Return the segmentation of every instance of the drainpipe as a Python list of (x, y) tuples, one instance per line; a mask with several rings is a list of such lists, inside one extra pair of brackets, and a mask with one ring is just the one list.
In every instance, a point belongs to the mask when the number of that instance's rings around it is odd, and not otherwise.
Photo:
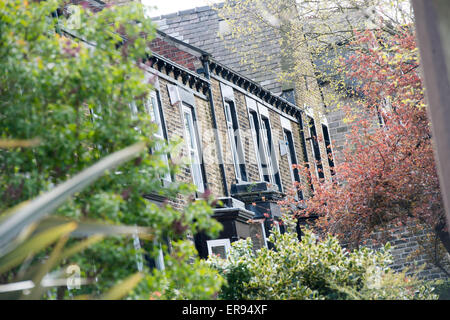
[[(213, 124), (212, 122), (216, 143), (216, 148), (218, 156), (219, 166), (221, 173), (223, 177), (223, 186), (226, 197), (229, 197), (229, 193), (224, 164), (222, 150), (219, 133), (218, 131), (216, 118), (213, 97), (211, 84), (208, 87), (208, 92), (209, 102), (211, 109), (212, 118)], [(208, 80), (210, 79), (209, 62), (209, 55), (203, 53), (201, 59), (203, 66), (203, 71), (205, 76)]]

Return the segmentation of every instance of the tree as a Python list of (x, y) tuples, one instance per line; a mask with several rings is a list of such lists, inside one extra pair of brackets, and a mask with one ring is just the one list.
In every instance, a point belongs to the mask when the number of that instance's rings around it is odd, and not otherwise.
[[(303, 0), (248, 0), (240, 1), (228, 0), (217, 8), (218, 16), (226, 21), (228, 27), (218, 31), (228, 49), (241, 57), (241, 65), (248, 66), (252, 74), (268, 74), (285, 88), (295, 87), (298, 102), (313, 106), (319, 106), (324, 102), (328, 108), (343, 106), (341, 101), (348, 93), (341, 90), (347, 80), (339, 73), (340, 57), (350, 55), (353, 49), (347, 46), (344, 51), (342, 46), (354, 40), (357, 33), (366, 30), (379, 30), (386, 34), (393, 35), (397, 33), (397, 26), (413, 22), (412, 8), (407, 0), (392, 1), (386, 0), (309, 1)], [(326, 89), (317, 87), (317, 80), (330, 86)], [(318, 112), (324, 112), (319, 107)]]
[[(314, 179), (315, 192), (306, 215), (319, 215), (322, 228), (355, 245), (359, 244), (373, 231), (391, 225), (411, 221), (420, 222), (420, 228), (431, 228), (449, 253), (450, 246), (435, 168), (422, 85), (418, 74), (419, 60), (412, 30), (414, 19), (409, 1), (360, 0), (338, 1), (294, 1), (249, 0), (240, 2), (228, 1), (218, 10), (218, 15), (229, 23), (230, 32), (223, 32), (222, 37), (229, 48), (241, 54), (242, 60), (261, 72), (274, 72), (273, 78), (296, 89), (297, 103), (313, 106), (318, 115), (337, 110), (345, 112), (344, 121), (354, 126), (348, 138), (346, 149), (335, 163), (340, 173), (331, 180), (320, 182)], [(295, 198), (284, 202), (288, 210), (295, 209)], [(278, 58), (281, 71), (266, 62)], [(280, 48), (274, 57), (272, 47)], [(305, 170), (304, 178), (310, 176)]]
[[(141, 256), (156, 257), (160, 244), (170, 268), (165, 271), (148, 269), (147, 264), (143, 265), (147, 280), (139, 284), (133, 296), (147, 299), (152, 291), (165, 291), (166, 297), (202, 298), (211, 297), (220, 286), (220, 278), (196, 258), (186, 238), (187, 234), (202, 230), (214, 234), (221, 226), (210, 217), (212, 210), (208, 203), (211, 199), (187, 202), (185, 210), (174, 210), (169, 199), (161, 208), (143, 198), (144, 194), (156, 193), (171, 199), (178, 196), (187, 198), (195, 190), (192, 185), (179, 183), (163, 188), (160, 177), (168, 173), (175, 174), (177, 166), (166, 167), (160, 155), (173, 149), (175, 142), (167, 144), (153, 137), (156, 128), (147, 113), (141, 112), (132, 117), (129, 104), (135, 103), (138, 110), (144, 110), (147, 95), (151, 89), (151, 83), (146, 80), (141, 65), (148, 52), (148, 44), (154, 32), (151, 22), (143, 16), (141, 6), (135, 3), (124, 6), (111, 6), (95, 13), (82, 6), (75, 6), (77, 20), (67, 20), (62, 11), (64, 0), (30, 1), (9, 0), (0, 2), (0, 131), (2, 140), (39, 141), (31, 147), (0, 149), (0, 211), (4, 211), (43, 192), (64, 181), (107, 155), (140, 141), (145, 143), (151, 152), (141, 153), (138, 158), (105, 175), (95, 183), (73, 197), (57, 210), (56, 214), (78, 220), (95, 219), (112, 224), (122, 224), (151, 227), (155, 232), (153, 241), (140, 240), (144, 252), (135, 248), (133, 238), (112, 237), (94, 245), (59, 266), (60, 270), (72, 262), (79, 266), (83, 277), (96, 280), (93, 286), (83, 287), (75, 293), (101, 294), (114, 283), (136, 272)], [(14, 281), (18, 270), (0, 275), (1, 282)], [(42, 252), (29, 261), (33, 267), (45, 258), (48, 252)], [(165, 241), (168, 237), (174, 241), (173, 251), (169, 252)], [(198, 271), (202, 270), (203, 277), (188, 277)], [(60, 299), (65, 292), (58, 292)], [(78, 241), (70, 238), (69, 243)]]
[[(319, 123), (326, 117), (331, 124), (336, 116), (343, 117), (342, 108), (351, 101), (357, 103), (348, 88), (354, 84), (340, 72), (341, 58), (351, 56), (354, 47), (345, 45), (355, 39), (356, 31), (371, 30), (380, 30), (388, 36), (397, 32), (396, 27), (414, 21), (409, 1), (365, 0), (333, 1), (273, 0), (256, 0), (234, 1), (230, 0), (217, 7), (218, 16), (226, 21), (219, 26), (228, 25), (218, 30), (226, 48), (241, 57), (239, 69), (254, 80), (270, 85), (277, 94), (293, 89), (295, 103), (314, 118), (315, 123)], [(342, 157), (341, 152), (344, 142), (343, 135), (330, 128), (330, 137), (333, 141), (333, 149), (334, 161), (339, 162)], [(322, 158), (322, 165), (325, 179), (331, 180), (329, 162)], [(314, 152), (308, 142), (305, 148), (310, 159), (314, 158)], [(320, 155), (328, 154), (324, 144), (319, 142)], [(325, 135), (319, 127), (316, 132), (318, 138), (323, 141)], [(307, 129), (311, 122), (304, 121), (303, 127)], [(315, 174), (313, 164), (310, 174)]]
[[(360, 85), (354, 89), (360, 97), (358, 102), (364, 107), (359, 111), (365, 115), (355, 122), (344, 153), (345, 157), (344, 161), (336, 165), (336, 178), (334, 182), (316, 183), (315, 195), (307, 201), (306, 215), (319, 215), (318, 224), (322, 230), (338, 236), (342, 240), (356, 246), (360, 245), (376, 231), (382, 231), (385, 241), (392, 233), (393, 228), (413, 224), (422, 230), (431, 229), (450, 254), (450, 238), (446, 221), (434, 159), (430, 125), (427, 117), (423, 86), (419, 74), (419, 58), (412, 26), (408, 25), (397, 29), (395, 35), (388, 36), (381, 31), (367, 31), (357, 34), (357, 38), (349, 44), (355, 50), (355, 54), (343, 61), (341, 69), (345, 76), (356, 81)], [(379, 124), (371, 121), (374, 117), (378, 119)]]

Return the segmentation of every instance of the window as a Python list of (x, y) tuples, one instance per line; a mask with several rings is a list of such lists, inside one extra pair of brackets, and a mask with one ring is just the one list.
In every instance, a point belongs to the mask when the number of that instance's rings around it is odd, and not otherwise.
[(239, 133), (239, 128), (237, 119), (237, 115), (235, 107), (234, 102), (229, 100), (225, 100), (224, 104), (225, 110), (225, 115), (227, 126), (227, 130), (232, 153), (235, 170), (236, 178), (238, 181), (247, 181), (247, 175), (246, 171), (242, 145)]
[(294, 89), (285, 89), (287, 90), (283, 90), (281, 96), (283, 98), (289, 102), (293, 104), (295, 104), (295, 98)]
[(259, 130), (259, 123), (258, 119), (257, 112), (253, 110), (251, 110), (249, 114), (250, 116), (250, 125), (252, 133), (254, 145), (255, 147), (255, 153), (258, 165), (259, 172), (260, 174), (260, 178), (265, 181), (269, 181), (269, 177), (267, 175), (263, 176), (262, 159), (260, 158), (264, 157), (264, 153), (261, 153), (259, 147), (261, 143), (260, 142), (260, 135), (258, 134)]
[(198, 132), (196, 126), (193, 124), (196, 122), (195, 107), (195, 99), (193, 93), (175, 85), (167, 84), (167, 88), (169, 93), (170, 102), (172, 106), (177, 105), (180, 107), (181, 119), (184, 129), (184, 138), (188, 155), (190, 162), (190, 170), (193, 182), (197, 188), (197, 192), (203, 193), (205, 190), (206, 178), (202, 161), (201, 146)]
[(270, 160), (268, 156), (267, 141), (267, 129), (261, 127), (257, 112), (253, 110), (250, 111), (252, 132), (253, 130), (256, 143), (257, 151), (257, 156), (262, 175), (264, 181), (274, 183), (271, 164)]
[(187, 148), (188, 155), (190, 159), (190, 167), (193, 180), (194, 183), (197, 187), (197, 192), (204, 192), (204, 184), (201, 166), (200, 161), (200, 154), (197, 134), (194, 125), (194, 113), (192, 107), (182, 102), (182, 109), (184, 125), (185, 133), (185, 140)]
[(316, 173), (319, 178), (320, 179), (324, 179), (324, 175), (323, 168), (321, 163), (321, 159), (320, 150), (317, 138), (317, 134), (314, 120), (312, 117), (308, 116), (307, 117), (309, 124), (310, 138), (308, 138), (311, 144), (311, 146), (313, 153), (315, 161), (314, 163), (315, 165), (315, 169)]
[[(284, 139), (286, 143), (287, 149), (287, 155), (290, 171), (291, 177), (293, 182), (301, 182), (299, 173), (297, 167), (295, 170), (292, 166), (298, 164), (295, 149), (292, 133), (291, 131), (286, 128), (283, 128)], [(297, 194), (296, 198), (302, 200), (303, 200), (303, 193), (300, 189)]]
[(265, 113), (260, 115), (256, 108), (256, 102), (251, 99), (247, 99), (247, 104), (249, 111), (250, 125), (256, 151), (256, 156), (262, 180), (277, 185), (279, 190), (282, 191), (281, 178), (277, 166), (276, 153), (274, 148), (269, 117), (267, 108), (258, 104), (259, 108)]
[(226, 20), (220, 19), (219, 22), (219, 34), (222, 36), (226, 36), (231, 34), (231, 29), (229, 24)]
[(208, 253), (210, 255), (215, 254), (213, 255), (217, 255), (221, 258), (226, 259), (229, 251), (231, 247), (230, 240), (228, 239), (219, 239), (215, 240), (209, 240), (207, 241)]
[[(140, 272), (144, 271), (143, 270), (143, 258), (141, 253), (136, 253), (136, 258), (137, 270)], [(140, 241), (137, 233), (138, 232), (134, 233), (133, 234), (133, 244), (136, 251), (140, 251), (141, 249)]]
[(269, 118), (261, 115), (261, 132), (263, 140), (262, 140), (266, 155), (268, 171), (270, 174), (271, 182), (277, 184), (279, 191), (282, 191), (282, 188), (280, 175), (277, 169), (276, 162), (276, 154), (273, 142), (270, 123)]
[(254, 220), (254, 222), (250, 224), (250, 237), (255, 248), (259, 249), (263, 247), (268, 247), (268, 243), (266, 233), (266, 228), (269, 233), (272, 227), (272, 225), (271, 227), (272, 222), (269, 223), (268, 220)]
[(222, 83), (221, 82), (220, 86), (223, 99), (224, 110), (227, 129), (228, 140), (230, 144), (230, 147), (235, 170), (235, 174), (237, 182), (248, 181), (242, 144), (236, 107), (233, 88)]
[(324, 140), (326, 148), (327, 155), (329, 167), (330, 167), (331, 175), (333, 175), (335, 174), (334, 167), (334, 159), (332, 151), (331, 142), (329, 134), (328, 127), (324, 124), (322, 124), (322, 128), (324, 136)]
[[(167, 136), (165, 134), (165, 124), (160, 103), (159, 102), (158, 95), (157, 91), (151, 91), (147, 99), (143, 104), (146, 112), (150, 115), (151, 121), (157, 125), (157, 132), (154, 133), (154, 137), (156, 138), (157, 142), (155, 147), (156, 151), (160, 151), (163, 147), (163, 143), (167, 140)], [(134, 101), (129, 105), (131, 112), (132, 118), (137, 120), (137, 114), (139, 113), (139, 109), (136, 103)], [(167, 153), (163, 153), (165, 154), (161, 154), (162, 159), (165, 165), (169, 167), (168, 157)], [(173, 181), (168, 171), (162, 179), (166, 181)], [(140, 128), (136, 127), (134, 128), (140, 132)]]
[(158, 254), (158, 255), (155, 260), (155, 265), (156, 269), (161, 271), (164, 270), (165, 270), (164, 257), (161, 244), (155, 241), (154, 240), (154, 245), (159, 247)]
[[(164, 141), (168, 140), (164, 133), (165, 129), (164, 120), (162, 114), (161, 106), (159, 102), (158, 96), (156, 91), (152, 91), (149, 96), (147, 100), (144, 104), (146, 111), (150, 116), (153, 123), (157, 124), (158, 130), (154, 133), (154, 137), (158, 140), (155, 148), (158, 152), (162, 149)], [(161, 155), (164, 164), (169, 167), (168, 157), (167, 153)], [(163, 178), (163, 180), (172, 181), (170, 174), (168, 171)]]
[(129, 105), (131, 111), (131, 115), (132, 119), (136, 120), (137, 119), (138, 109), (136, 104), (135, 101), (132, 101)]

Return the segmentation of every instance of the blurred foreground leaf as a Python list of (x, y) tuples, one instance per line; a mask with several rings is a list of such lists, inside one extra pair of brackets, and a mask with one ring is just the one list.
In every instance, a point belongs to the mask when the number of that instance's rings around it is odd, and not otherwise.
[(115, 300), (120, 299), (130, 292), (143, 278), (144, 276), (143, 274), (139, 272), (130, 276), (115, 286), (103, 296), (100, 298), (103, 300)]
[(74, 230), (77, 226), (76, 222), (71, 222), (66, 224), (49, 229), (38, 234), (26, 241), (20, 245), (14, 250), (10, 252), (6, 255), (0, 258), (0, 274), (1, 274), (17, 266), (21, 263), (28, 257), (35, 254), (43, 249), (47, 247), (56, 241), (63, 235), (68, 233)]
[(0, 139), (0, 148), (8, 148), (27, 147), (32, 147), (36, 146), (40, 144), (41, 140), (37, 138), (28, 140), (14, 139)]
[(145, 149), (145, 143), (136, 143), (136, 144), (116, 152), (106, 157), (62, 184), (43, 194), (24, 205), (20, 205), (12, 209), (0, 222), (0, 256), (14, 249), (16, 243), (12, 240), (19, 235), (21, 231), (33, 223), (41, 219), (64, 202), (64, 201), (75, 193), (80, 191), (94, 181), (106, 171), (114, 168), (126, 161), (129, 160)]

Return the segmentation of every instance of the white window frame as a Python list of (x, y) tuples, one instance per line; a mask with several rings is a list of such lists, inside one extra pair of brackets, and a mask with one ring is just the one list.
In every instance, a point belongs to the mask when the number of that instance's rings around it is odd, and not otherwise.
[[(292, 128), (291, 124), (289, 120), (281, 116), (280, 115), (280, 120), (283, 133), (283, 138), (286, 144), (287, 152), (287, 156), (291, 177), (291, 179), (293, 183), (297, 182), (301, 183), (301, 177), (299, 173), (299, 177), (300, 181), (296, 181), (295, 176), (291, 154), (290, 146), (288, 137), (287, 136), (286, 131), (290, 132), (293, 141), (294, 137), (292, 132)], [(295, 161), (297, 165), (298, 163), (297, 154), (294, 141), (291, 142), (293, 142), (292, 146), (294, 157), (295, 155)], [(298, 195), (296, 192), (295, 199), (298, 200)]]
[[(224, 111), (227, 128), (227, 133), (229, 142), (231, 146), (232, 157), (235, 170), (235, 177), (238, 182), (244, 181), (248, 181), (247, 169), (245, 165), (245, 157), (240, 132), (240, 128), (233, 88), (220, 82), (220, 86), (222, 95), (222, 100), (224, 107)], [(245, 180), (242, 174), (244, 170)], [(232, 111), (232, 110), (234, 110), (234, 115)]]
[[(184, 136), (187, 150), (190, 162), (191, 175), (194, 183), (197, 187), (197, 191), (203, 193), (204, 191), (204, 182), (201, 165), (200, 158), (200, 149), (198, 144), (198, 140), (197, 133), (194, 123), (194, 111), (193, 107), (183, 102), (182, 103), (182, 115), (184, 130)], [(185, 117), (189, 114), (189, 119)]]
[[(226, 120), (228, 137), (231, 148), (233, 160), (235, 171), (235, 175), (238, 182), (244, 181), (248, 181), (247, 169), (245, 163), (245, 158), (242, 144), (241, 137), (239, 130), (239, 124), (236, 118), (237, 123), (235, 124), (233, 120), (232, 108), (233, 106), (236, 113), (236, 105), (234, 101), (228, 99), (224, 99), (224, 111)], [(245, 176), (245, 180), (242, 174), (243, 169)]]
[[(332, 142), (330, 133), (330, 129), (328, 125), (328, 122), (324, 123), (322, 123), (321, 127), (322, 133), (324, 137), (325, 152), (326, 154), (328, 164), (331, 172), (335, 169), (336, 165), (335, 160), (334, 148)], [(327, 130), (329, 141), (329, 149), (328, 146), (326, 145), (325, 136), (325, 135), (323, 131), (323, 126), (325, 126)], [(332, 157), (334, 165), (334, 169), (332, 169), (329, 163), (329, 158), (328, 149), (330, 150)]]
[(208, 255), (212, 255), (213, 253), (212, 248), (221, 246), (225, 247), (225, 249), (226, 257), (222, 257), (220, 258), (226, 259), (230, 251), (231, 247), (230, 239), (226, 238), (222, 239), (210, 240), (207, 240)]
[[(274, 143), (273, 131), (269, 114), (269, 109), (261, 104), (257, 102), (259, 119), (263, 133), (263, 137), (266, 143), (263, 143), (265, 151), (265, 155), (268, 160), (269, 169), (270, 173), (270, 179), (271, 183), (279, 187), (279, 191), (283, 193), (283, 184), (281, 178), (281, 173), (279, 169), (278, 161), (277, 157), (276, 146)], [(271, 135), (271, 141), (269, 141), (269, 137), (267, 135), (267, 130), (266, 125), (263, 119), (263, 117), (268, 121), (269, 128)], [(280, 181), (280, 185), (278, 186), (275, 176), (277, 174)], [(269, 149), (269, 145), (271, 145), (273, 150), (272, 149), (273, 154), (271, 154)]]
[(234, 103), (232, 101), (226, 100), (224, 102), (225, 116), (227, 128), (227, 133), (229, 141), (231, 148), (234, 165), (236, 179), (239, 181), (243, 180), (242, 179), (241, 172), (240, 173), (239, 159), (235, 137), (234, 126), (231, 113), (231, 108), (230, 103)]
[[(307, 123), (309, 135), (309, 140), (311, 149), (313, 156), (315, 172), (318, 179), (320, 179), (320, 177), (317, 160), (316, 161), (317, 155), (314, 146), (313, 140), (314, 138), (312, 131), (312, 127), (310, 124), (310, 119), (312, 119), (314, 123), (316, 134), (316, 138), (318, 138), (318, 135), (316, 122), (313, 117), (312, 117), (308, 115), (307, 118)], [(323, 171), (322, 157), (320, 153), (320, 144), (319, 147), (319, 155), (320, 161), (322, 165), (322, 169)]]
[(161, 243), (154, 241), (154, 245), (160, 246), (159, 247), (158, 251), (158, 255), (155, 259), (155, 265), (156, 269), (161, 271), (165, 270), (164, 255), (162, 249)]
[[(272, 157), (269, 151), (269, 138), (267, 135), (267, 129), (262, 117), (266, 118), (269, 125), (269, 129), (272, 133), (271, 121), (270, 120), (268, 108), (246, 96), (247, 107), (249, 120), (252, 133), (253, 141), (255, 148), (255, 153), (257, 158), (261, 181), (265, 181), (278, 186), (275, 180), (275, 174), (280, 173), (275, 149), (275, 145), (273, 142), (273, 135), (271, 138), (270, 144), (273, 148), (272, 152), (275, 152), (274, 157)], [(260, 131), (261, 137), (260, 141), (262, 143), (258, 147), (258, 139), (255, 125), (253, 121), (254, 120), (252, 112), (256, 112), (256, 118)], [(259, 149), (260, 147), (266, 160), (266, 172), (263, 172), (262, 162)], [(283, 193), (283, 185), (280, 176), (280, 183), (279, 190)], [(264, 175), (268, 175), (269, 181), (264, 180)]]
[[(263, 148), (264, 155), (266, 159), (267, 163), (266, 162), (267, 170), (267, 174), (269, 177), (270, 183), (275, 184), (274, 177), (274, 169), (273, 160), (270, 154), (269, 147), (269, 138), (267, 135), (267, 129), (265, 121), (264, 121), (262, 116), (259, 117), (260, 126), (260, 130), (262, 138), (261, 145)], [(270, 129), (270, 122), (269, 118), (265, 117), (264, 117), (269, 123), (269, 131)]]
[(276, 220), (274, 220), (273, 223), (275, 228), (277, 232), (281, 233), (280, 224), (280, 222)]
[[(292, 165), (293, 167), (293, 163), (291, 157), (291, 149), (290, 151), (291, 145), (289, 143), (288, 135), (287, 137), (286, 131), (288, 131), (292, 134), (293, 133), (285, 128), (283, 128), (283, 135), (287, 148), (287, 157), (290, 171), (291, 177), (291, 179), (293, 183), (297, 182), (295, 179), (294, 171)], [(294, 155), (295, 153), (295, 146), (292, 146), (292, 147), (294, 150)]]
[(256, 112), (257, 115), (258, 113), (256, 106), (256, 101), (248, 97), (246, 97), (246, 101), (248, 113), (248, 117), (250, 125), (251, 132), (254, 148), (254, 150), (257, 162), (258, 167), (258, 171), (259, 177), (261, 181), (264, 181), (260, 156), (258, 148), (257, 135), (256, 129), (253, 121), (253, 117), (251, 113), (252, 111)]
[(262, 236), (264, 240), (264, 245), (267, 249), (268, 245), (268, 242), (265, 229), (265, 224), (263, 220), (261, 223), (262, 232)]
[[(147, 99), (144, 103), (144, 107), (146, 111), (150, 116), (152, 122), (158, 126), (158, 131), (152, 135), (160, 141), (156, 144), (155, 149), (158, 151), (162, 149), (161, 143), (163, 143), (167, 140), (164, 134), (164, 125), (163, 120), (164, 122), (163, 116), (161, 112), (159, 103), (157, 93), (156, 91), (151, 91)], [(162, 156), (163, 161), (166, 166), (169, 167), (168, 154), (165, 152)], [(171, 182), (172, 180), (170, 172), (166, 172), (166, 173), (162, 179)]]

